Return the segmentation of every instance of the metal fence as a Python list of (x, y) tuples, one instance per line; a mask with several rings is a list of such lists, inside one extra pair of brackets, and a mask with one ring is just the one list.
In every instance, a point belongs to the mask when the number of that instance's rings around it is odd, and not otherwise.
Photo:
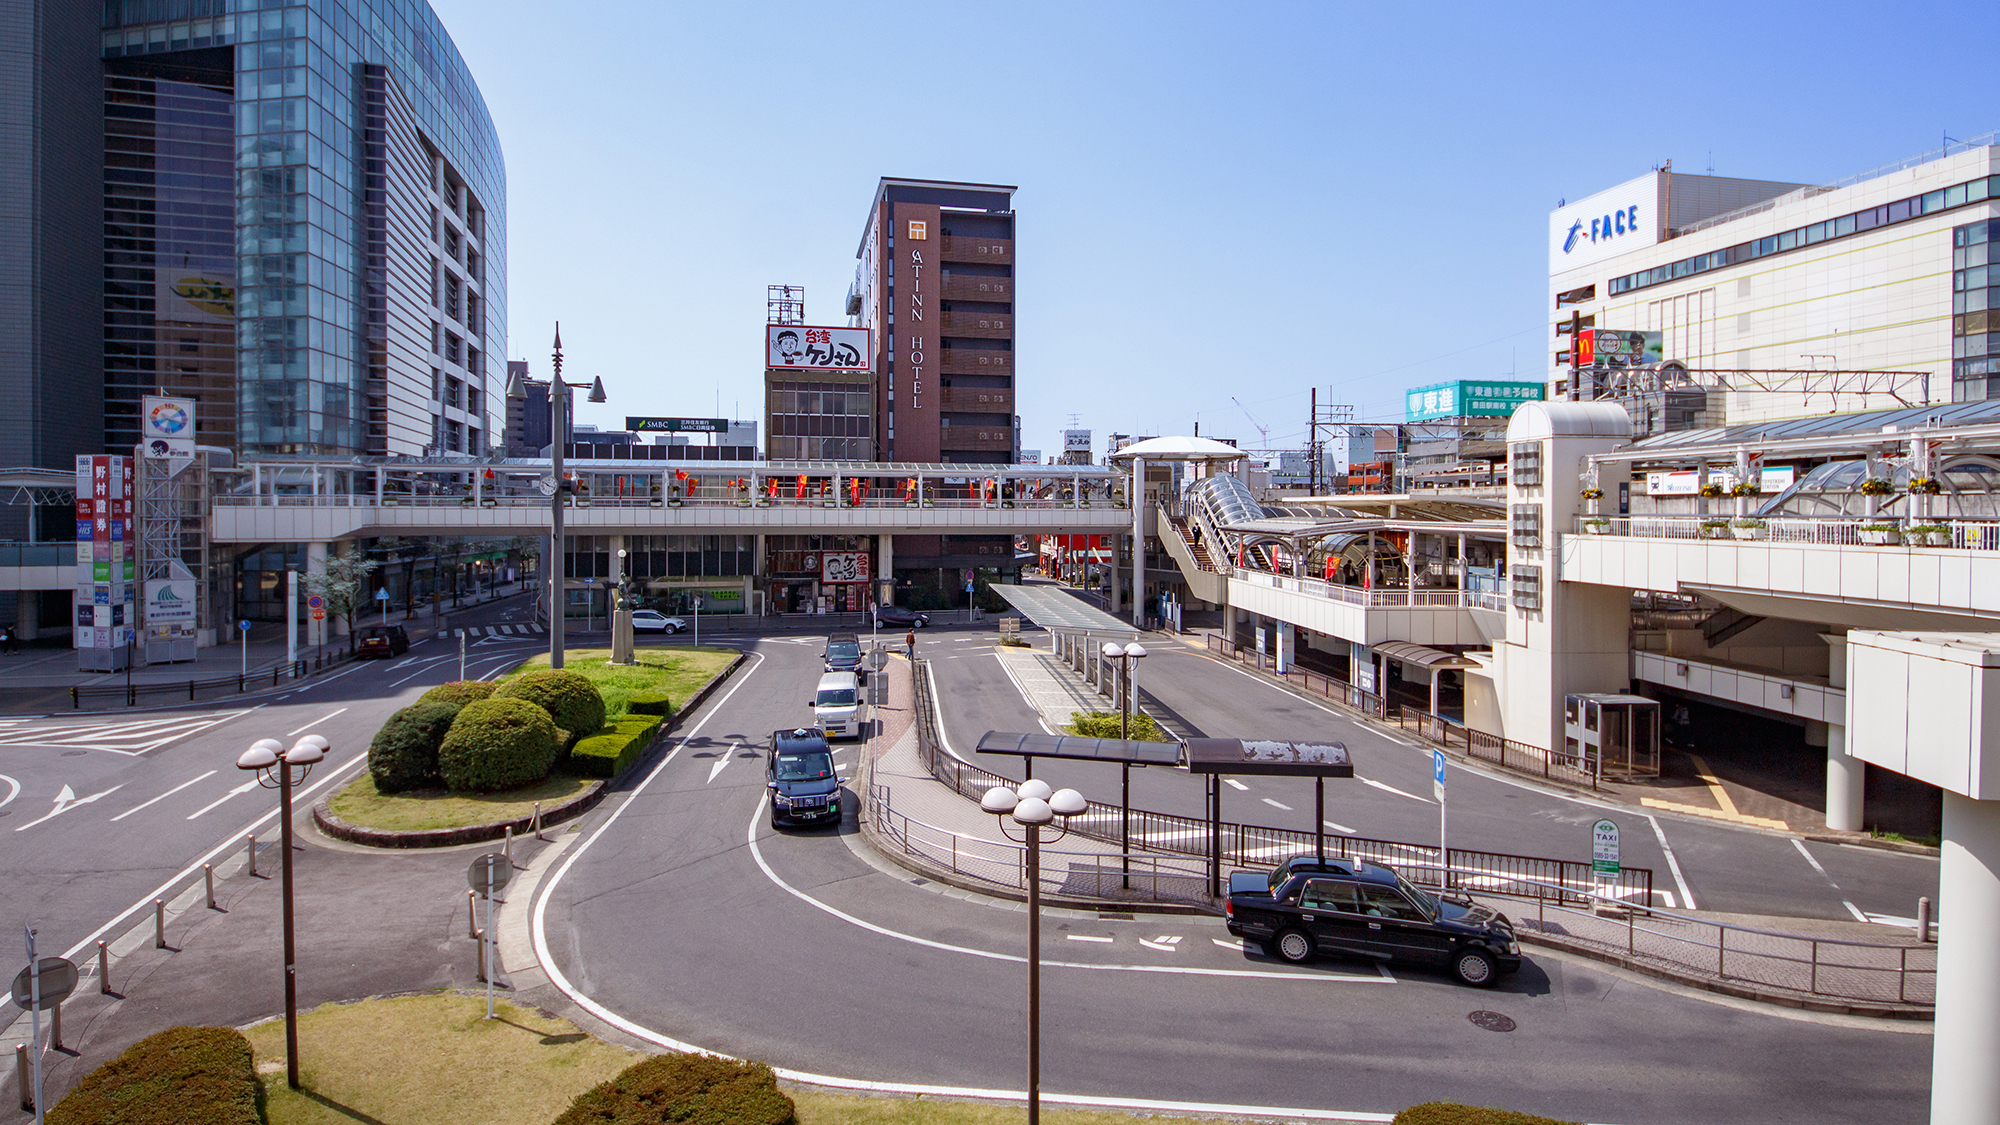
[[(1653, 872), (1646, 868), (1624, 868), (1615, 880), (1599, 881), (1587, 861), (1575, 861), (1455, 848), (1443, 854), (1437, 845), (1339, 835), (1326, 837), (1329, 851), (1394, 866), (1415, 882), (1583, 904), (1602, 898), (1616, 899), (1644, 911), (1653, 904)], [(1321, 837), (1308, 831), (1226, 822), (1214, 826), (1205, 819), (1134, 808), (1130, 813), (1133, 864), (1168, 852), (1202, 864), (1218, 842), (1223, 866), (1267, 868), (1286, 856), (1312, 853)], [(944, 751), (935, 729), (935, 713), (928, 661), (918, 660), (915, 679), (919, 755), (931, 776), (974, 802), (991, 786), (1015, 784), (1012, 780), (970, 764)], [(1092, 801), (1085, 812), (1069, 819), (1071, 832), (1115, 845), (1123, 839), (1124, 811), (1120, 805)], [(881, 808), (886, 813), (892, 808), (885, 788)], [(1123, 857), (1115, 853), (1108, 858), (1115, 869)], [(1156, 879), (1180, 868), (1162, 868)], [(1176, 883), (1175, 901), (1186, 901)], [(1204, 888), (1200, 900), (1213, 905)]]
[(2000, 550), (2000, 522), (1985, 520), (1925, 519), (1893, 516), (1796, 517), (1790, 516), (1736, 517), (1720, 513), (1705, 515), (1578, 516), (1573, 529), (1585, 535), (1675, 540), (1728, 539), (1776, 543), (1833, 546), (1935, 547), (1968, 550)]
[(70, 692), (73, 711), (92, 703), (107, 703), (111, 706), (135, 706), (143, 699), (174, 698), (194, 702), (204, 693), (211, 695), (241, 694), (253, 688), (279, 686), (289, 680), (303, 679), (346, 662), (353, 658), (343, 651), (320, 658), (277, 663), (269, 667), (211, 679), (162, 682), (135, 682), (112, 685), (71, 687)]

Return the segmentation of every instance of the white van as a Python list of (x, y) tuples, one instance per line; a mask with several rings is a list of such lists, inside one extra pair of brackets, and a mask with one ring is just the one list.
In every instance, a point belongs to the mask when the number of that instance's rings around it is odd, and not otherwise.
[(827, 672), (820, 677), (815, 697), (811, 702), (815, 716), (815, 724), (828, 740), (840, 737), (861, 737), (862, 730), (859, 718), (860, 692), (857, 677), (854, 672)]

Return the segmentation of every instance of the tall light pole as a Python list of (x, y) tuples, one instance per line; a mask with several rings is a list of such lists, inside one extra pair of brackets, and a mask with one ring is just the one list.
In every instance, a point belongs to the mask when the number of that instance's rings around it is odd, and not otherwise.
[(1076, 790), (1067, 788), (1052, 792), (1045, 781), (1028, 779), (1016, 789), (1003, 786), (990, 787), (982, 797), (981, 809), (995, 815), (1008, 838), (1017, 839), (1006, 827), (1009, 819), (1024, 829), (1027, 852), (1027, 885), (1029, 909), (1028, 958), (1029, 968), (1028, 1125), (1039, 1125), (1040, 1035), (1040, 861), (1041, 829), (1060, 817), (1064, 820), (1060, 833), (1049, 842), (1060, 840), (1067, 832), (1067, 818), (1086, 811), (1088, 804)]
[[(573, 386), (562, 379), (562, 345), (558, 322), (554, 338), (552, 360), (553, 369), (549, 389), (549, 403), (551, 422), (551, 527), (547, 565), (550, 575), (549, 629), (551, 669), (563, 668), (565, 591), (564, 560), (564, 507), (569, 487), (564, 478), (564, 443), (569, 435), (568, 424)], [(600, 377), (594, 380), (587, 400), (594, 404), (608, 401)], [(519, 380), (510, 380), (507, 392), (510, 398), (526, 400), (526, 388)]]
[[(281, 845), (283, 950), (288, 1086), (299, 1089), (293, 875), (292, 786), (303, 783), (313, 764), (322, 761), (331, 743), (319, 735), (305, 735), (287, 751), (276, 739), (264, 739), (252, 744), (238, 759), (237, 768), (256, 772), (262, 786), (279, 790), (281, 807)], [(295, 766), (300, 770), (295, 780), (292, 770)]]
[[(1132, 660), (1146, 657), (1146, 650), (1137, 641), (1121, 646), (1113, 642), (1106, 642), (1101, 649), (1104, 658), (1120, 660), (1120, 741), (1129, 739), (1129, 719), (1136, 702), (1135, 686), (1132, 679)], [(1121, 805), (1121, 886), (1129, 890), (1130, 854), (1130, 762), (1122, 762), (1121, 767), (1122, 800)]]

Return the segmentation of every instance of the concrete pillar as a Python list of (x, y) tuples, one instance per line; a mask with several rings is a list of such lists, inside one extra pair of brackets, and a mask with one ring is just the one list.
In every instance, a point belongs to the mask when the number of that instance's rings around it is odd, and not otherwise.
[(1134, 457), (1132, 461), (1132, 482), (1130, 496), (1133, 519), (1133, 598), (1132, 621), (1141, 630), (1145, 629), (1144, 613), (1145, 591), (1144, 520), (1147, 496), (1144, 458)]
[(1293, 662), (1294, 628), (1289, 622), (1277, 621), (1272, 624), (1275, 640), (1274, 651), (1275, 669), (1281, 676), (1290, 670)]
[(883, 534), (876, 537), (878, 552), (876, 579), (876, 586), (880, 593), (879, 604), (888, 605), (893, 603), (894, 577), (894, 535)]
[(23, 590), (17, 593), (16, 604), (16, 634), (19, 640), (34, 640), (39, 638), (40, 591), (32, 590)]
[(1930, 1122), (1934, 1125), (1967, 1125), (2000, 1121), (2000, 1068), (1992, 1065), (2000, 1053), (2000, 958), (1993, 957), (1989, 937), (2000, 924), (2000, 801), (1980, 801), (1948, 790), (1943, 793), (1942, 842), (1940, 860), (1940, 906), (1945, 915), (1938, 931), (1938, 964)]
[[(1865, 763), (1849, 753), (1847, 746), (1847, 729), (1843, 724), (1827, 723), (1827, 782), (1825, 802), (1827, 828), (1836, 831), (1861, 831), (1863, 827), (1865, 795)], [(1845, 690), (1847, 686), (1847, 644), (1844, 635), (1822, 635), (1828, 641), (1830, 654), (1828, 674), (1829, 686)]]
[[(1123, 534), (1113, 534), (1106, 537), (1110, 544), (1110, 556), (1108, 564), (1107, 584), (1108, 597), (1106, 611), (1115, 617), (1120, 611), (1123, 603), (1122, 546)], [(1086, 543), (1091, 542), (1090, 537), (1086, 536)], [(1087, 559), (1090, 552), (1086, 551)]]
[(1226, 602), (1222, 605), (1222, 615), (1223, 627), (1222, 634), (1225, 640), (1233, 645), (1237, 632), (1237, 609)]

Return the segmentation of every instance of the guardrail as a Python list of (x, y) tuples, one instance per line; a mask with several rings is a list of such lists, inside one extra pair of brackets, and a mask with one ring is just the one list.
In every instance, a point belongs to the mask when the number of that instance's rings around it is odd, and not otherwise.
[(1737, 517), (1720, 513), (1704, 515), (1581, 516), (1575, 520), (1574, 531), (1582, 535), (1689, 541), (1707, 539), (1850, 547), (1932, 547), (1971, 550), (2000, 550), (2000, 521), (1980, 520), (1919, 519), (1914, 517), (1830, 517), (1758, 516)]
[(1473, 605), (1469, 596), (1479, 592), (1451, 589), (1363, 588), (1328, 582), (1318, 579), (1287, 576), (1218, 562), (1221, 572), (1233, 578), (1258, 585), (1370, 608), (1405, 607), (1457, 608)]
[[(1326, 839), (1342, 853), (1394, 866), (1418, 882), (1427, 877), (1450, 886), (1458, 870), (1474, 873), (1487, 888), (1534, 887), (1539, 890), (1517, 892), (1526, 897), (1550, 893), (1560, 902), (1585, 902), (1609, 896), (1646, 911), (1653, 903), (1652, 870), (1626, 867), (1614, 881), (1598, 881), (1590, 863), (1457, 848), (1441, 853), (1437, 845), (1337, 835)], [(1131, 855), (1179, 854), (1204, 864), (1218, 832), (1223, 864), (1265, 868), (1284, 856), (1312, 853), (1320, 838), (1312, 832), (1227, 822), (1215, 826), (1205, 819), (1131, 808), (1131, 838), (1138, 847)], [(993, 785), (1014, 785), (1012, 780), (962, 761), (944, 750), (936, 731), (928, 660), (919, 660), (915, 671), (919, 755), (932, 777), (975, 802)], [(1114, 844), (1122, 839), (1123, 807), (1092, 801), (1085, 812), (1069, 819), (1071, 832)]]
[(172, 696), (194, 702), (201, 692), (231, 693), (240, 694), (254, 687), (264, 687), (267, 675), (270, 687), (276, 687), (288, 680), (303, 679), (346, 662), (353, 658), (343, 651), (329, 656), (274, 664), (268, 668), (203, 680), (192, 679), (172, 682), (140, 682), (101, 686), (77, 686), (70, 689), (73, 710), (79, 710), (87, 701), (118, 700), (115, 705), (136, 706), (142, 697)]
[[(835, 509), (861, 508), (878, 510), (975, 509), (1082, 510), (1086, 509), (1127, 510), (1123, 501), (1096, 501), (1053, 498), (982, 499), (975, 497), (946, 497), (911, 504), (891, 489), (875, 494), (866, 494), (857, 502), (844, 497), (835, 504), (815, 497), (797, 498), (786, 496), (751, 501), (720, 495), (665, 500), (644, 496), (598, 496), (573, 500), (567, 507), (644, 509), (648, 508)], [(228, 507), (301, 508), (408, 507), (431, 508), (514, 507), (547, 510), (551, 498), (535, 493), (490, 493), (480, 497), (431, 494), (390, 494), (377, 498), (373, 493), (307, 493), (253, 494), (233, 493), (213, 497), (213, 505)]]

